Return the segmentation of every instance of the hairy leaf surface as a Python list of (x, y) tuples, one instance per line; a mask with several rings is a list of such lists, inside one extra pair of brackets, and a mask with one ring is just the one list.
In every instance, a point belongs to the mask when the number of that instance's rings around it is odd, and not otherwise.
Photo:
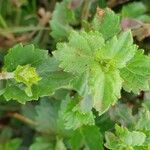
[[(78, 91), (80, 95), (84, 97), (81, 103), (81, 106), (85, 111), (90, 109), (85, 109), (86, 107), (90, 108), (94, 107), (98, 110), (100, 114), (104, 113), (111, 105), (115, 103), (120, 96), (120, 91), (122, 87), (122, 79), (120, 76), (120, 69), (125, 67), (128, 62), (133, 58), (137, 48), (133, 43), (133, 38), (132, 40), (131, 32), (129, 31), (124, 32), (117, 37), (115, 35), (112, 39), (105, 41), (101, 33), (97, 31), (92, 31), (88, 33), (83, 31), (79, 33), (74, 31), (70, 35), (68, 43), (59, 43), (57, 46), (57, 50), (53, 53), (55, 57), (60, 63), (60, 67), (66, 72), (73, 73), (74, 77), (71, 82), (71, 86)], [(84, 107), (87, 102), (89, 105)], [(91, 101), (90, 99), (86, 97), (91, 97)]]
[(32, 85), (31, 89), (32, 93), (32, 95), (31, 96), (26, 94), (25, 92), (26, 86), (24, 83), (18, 82), (14, 79), (12, 79), (8, 80), (6, 86), (4, 94), (4, 96), (7, 100), (11, 100), (12, 99), (17, 100), (22, 103), (24, 103), (27, 101), (37, 99), (43, 96), (50, 95), (58, 88), (60, 88), (68, 84), (71, 78), (71, 76), (67, 73), (62, 72), (58, 67), (58, 64), (55, 59), (48, 56), (48, 52), (45, 50), (36, 49), (33, 45), (21, 46), (23, 45), (19, 44), (9, 50), (8, 54), (5, 56), (4, 69), (9, 72), (12, 72), (16, 70), (18, 66), (31, 65), (31, 67), (35, 68), (38, 75), (41, 79), (37, 84)]

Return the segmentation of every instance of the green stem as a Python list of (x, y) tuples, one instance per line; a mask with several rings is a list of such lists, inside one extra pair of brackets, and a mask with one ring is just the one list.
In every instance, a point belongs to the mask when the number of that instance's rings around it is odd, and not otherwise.
[(23, 115), (16, 112), (12, 113), (14, 112), (10, 113), (12, 112), (8, 113), (8, 116), (11, 117), (15, 118), (23, 122), (33, 126), (36, 126), (37, 124), (34, 120), (30, 120), (32, 119), (25, 117), (27, 116), (23, 116)]
[(1, 72), (0, 75), (0, 80), (2, 80), (14, 78), (14, 73), (8, 72)]
[(0, 13), (0, 26), (3, 28), (7, 28), (8, 27), (4, 19)]

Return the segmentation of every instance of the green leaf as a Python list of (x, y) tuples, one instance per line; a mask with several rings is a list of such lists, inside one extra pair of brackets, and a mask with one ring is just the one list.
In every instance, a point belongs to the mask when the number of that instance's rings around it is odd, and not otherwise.
[(142, 2), (134, 2), (130, 3), (126, 5), (124, 5), (121, 11), (121, 15), (124, 19), (125, 17), (132, 18), (133, 18), (141, 21), (146, 23), (150, 23), (150, 16), (146, 13), (148, 12), (148, 8), (147, 5), (146, 5)]
[(118, 15), (113, 12), (113, 11), (108, 8), (104, 9), (105, 10), (101, 9), (98, 9), (97, 13), (94, 18), (92, 23), (92, 27), (93, 29), (98, 31), (103, 34), (104, 38), (107, 39), (112, 37), (117, 34), (120, 30), (120, 19)]
[(124, 127), (119, 127), (121, 126), (116, 125), (115, 130), (116, 128), (116, 135), (120, 137), (124, 141), (126, 145), (135, 146), (139, 146), (143, 144), (145, 140), (146, 136), (144, 133), (136, 131), (131, 131), (133, 132), (128, 131), (128, 129)]
[(20, 66), (19, 64), (17, 68), (14, 72), (14, 78), (17, 82), (21, 82), (25, 84), (27, 87), (25, 90), (26, 93), (29, 97), (32, 96), (31, 86), (34, 84), (37, 84), (40, 79), (41, 81), (41, 79), (38, 75), (35, 68), (30, 66), (31, 65)]
[(113, 129), (115, 124), (110, 118), (109, 113), (109, 111), (105, 113), (100, 116), (96, 116), (95, 120), (95, 124), (99, 127), (101, 134), (104, 135), (106, 131)]
[[(4, 97), (8, 100), (12, 100), (10, 99), (16, 100), (22, 103), (24, 103), (27, 101), (38, 99), (40, 97), (41, 97), (53, 94), (53, 92), (57, 89), (67, 85), (70, 81), (71, 77), (70, 74), (62, 72), (58, 66), (58, 64), (56, 60), (48, 55), (48, 51), (35, 48), (33, 45), (28, 45), (24, 46), (20, 44), (18, 44), (9, 50), (8, 54), (5, 57), (4, 65), (4, 69), (8, 72), (12, 72), (16, 70), (18, 66), (30, 66), (28, 71), (34, 70), (34, 76), (36, 75), (40, 77), (41, 79), (37, 84), (33, 84), (31, 90), (30, 87), (28, 92), (26, 88), (27, 82), (22, 82), (17, 82), (18, 80), (18, 76), (15, 81), (15, 79), (13, 79), (7, 80), (6, 89), (5, 87)], [(30, 80), (28, 84), (28, 85), (32, 83), (35, 80)], [(25, 93), (30, 93), (32, 90), (32, 94), (28, 94), (28, 95)]]
[(120, 147), (123, 145), (121, 144), (120, 144), (118, 139), (113, 133), (109, 132), (105, 132), (105, 141), (106, 139), (105, 147), (111, 150), (115, 150), (118, 149), (122, 150)]
[(70, 141), (71, 148), (72, 150), (76, 150), (80, 149), (80, 148), (82, 145), (82, 140), (83, 140), (82, 136), (78, 130), (75, 130), (70, 138), (69, 143)]
[[(66, 137), (70, 135), (71, 134), (71, 130), (66, 130), (65, 127), (63, 118), (59, 111), (60, 111), (60, 106), (62, 98), (61, 96), (61, 99), (56, 99), (52, 97), (45, 97), (40, 99), (40, 103), (35, 107), (33, 111), (35, 112), (34, 117), (33, 115), (32, 119), (35, 120), (36, 125), (35, 128), (38, 132), (48, 135), (47, 134), (52, 136), (52, 137), (58, 134), (62, 136), (60, 137), (66, 136)], [(32, 117), (31, 116), (27, 116), (30, 118)], [(66, 109), (65, 107), (64, 109)], [(60, 92), (59, 93), (60, 95)]]
[(115, 36), (111, 39), (106, 42), (105, 41), (100, 33), (96, 31), (94, 32), (92, 31), (88, 33), (84, 32), (84, 31), (79, 33), (74, 31), (70, 35), (68, 43), (57, 43), (57, 50), (53, 53), (55, 57), (60, 63), (60, 67), (66, 72), (73, 73), (74, 77), (70, 83), (70, 84), (83, 98), (80, 103), (82, 111), (90, 111), (92, 107), (96, 108), (100, 114), (104, 113), (111, 105), (115, 104), (118, 98), (120, 98), (120, 91), (122, 87), (122, 79), (120, 76), (120, 69), (126, 66), (127, 63), (133, 58), (137, 48), (133, 43), (131, 32), (129, 31), (124, 32), (117, 37)]
[(28, 64), (31, 64), (31, 66), (35, 67), (35, 68), (41, 64), (43, 64), (48, 57), (48, 51), (44, 50), (41, 50), (34, 47), (34, 45), (29, 45), (23, 46), (22, 44), (18, 44), (14, 46), (15, 47), (10, 48), (8, 53), (5, 57), (4, 64), (4, 68), (6, 68), (8, 72), (12, 72), (12, 71), (16, 70), (16, 67), (17, 69), (18, 65), (22, 65), (21, 66)]
[(67, 150), (67, 149), (63, 141), (63, 139), (57, 138), (56, 147), (55, 145), (55, 150)]
[(117, 124), (115, 127), (116, 132), (114, 133), (116, 134), (114, 134), (110, 132), (106, 132), (105, 136), (106, 140), (105, 146), (109, 149), (113, 150), (117, 150), (115, 149), (118, 148), (122, 150), (126, 149), (133, 150), (135, 146), (139, 146), (143, 145), (144, 141), (145, 143), (146, 136), (143, 132), (135, 131), (130, 132), (127, 128), (118, 126)]
[(3, 150), (19, 150), (20, 148), (21, 143), (21, 139), (15, 138), (16, 139), (11, 139), (5, 142), (1, 143), (0, 144), (0, 149)]
[[(70, 140), (71, 146), (72, 149), (74, 150), (78, 150), (82, 147), (83, 147), (84, 145), (85, 149), (98, 150), (103, 150), (103, 140), (98, 128), (95, 126), (84, 126), (78, 130), (75, 131)], [(92, 137), (92, 141), (91, 139)]]
[(58, 127), (57, 121), (58, 117), (59, 103), (59, 102), (54, 99), (52, 99), (44, 98), (40, 100), (40, 104), (36, 106), (35, 111), (36, 109), (36, 113), (37, 115), (35, 117), (35, 122), (37, 123), (36, 128), (38, 131), (49, 134), (53, 134), (57, 133)]
[(112, 121), (113, 120), (115, 122), (120, 123), (121, 125), (133, 128), (137, 122), (136, 121), (136, 117), (132, 114), (132, 110), (128, 105), (120, 103), (119, 103), (113, 107), (109, 110), (109, 114)]
[(123, 6), (121, 13), (122, 17), (126, 17), (137, 18), (141, 15), (145, 13), (147, 10), (146, 6), (141, 2), (133, 2), (128, 4)]
[(92, 111), (84, 113), (81, 111), (77, 104), (77, 99), (72, 99), (67, 96), (65, 100), (62, 101), (61, 108), (59, 113), (59, 117), (63, 119), (64, 123), (66, 129), (72, 129), (74, 130), (84, 125), (94, 125), (94, 116), (92, 112)]
[[(100, 133), (98, 128), (95, 126), (85, 126), (81, 129), (81, 133), (86, 144), (87, 149), (97, 150), (99, 149), (103, 150), (103, 142), (102, 137)], [(92, 137), (92, 141), (91, 139)]]
[(38, 137), (34, 140), (36, 141), (29, 147), (29, 150), (43, 150), (54, 149), (54, 147), (49, 138), (48, 137), (44, 137), (40, 136), (42, 137)]
[(137, 123), (135, 127), (137, 130), (150, 131), (150, 114), (149, 110), (145, 109), (140, 109), (142, 110), (139, 110)]
[(83, 73), (94, 61), (94, 55), (96, 52), (96, 50), (100, 49), (104, 44), (104, 40), (101, 34), (97, 32), (91, 32), (88, 34), (85, 32), (81, 32), (80, 34), (77, 32), (73, 31), (70, 36), (69, 39), (69, 43), (59, 43), (57, 44), (57, 48), (58, 50), (53, 53), (56, 58), (61, 62), (60, 65), (66, 72), (78, 73), (79, 74)]
[(144, 108), (150, 111), (150, 106), (149, 95), (147, 95), (143, 98), (145, 98), (142, 104), (143, 108)]
[(69, 4), (70, 0), (64, 0), (64, 1), (60, 3), (56, 3), (55, 9), (53, 13), (52, 18), (50, 21), (51, 31), (52, 29), (51, 35), (55, 40), (60, 41), (66, 39), (69, 34), (71, 30), (73, 30), (71, 26), (69, 25), (74, 22), (75, 22), (75, 15), (74, 11), (69, 8)]
[(106, 111), (111, 105), (115, 104), (118, 99), (119, 97), (120, 99), (120, 92), (122, 84), (122, 79), (120, 78), (119, 71), (117, 70), (107, 72), (103, 72), (100, 68), (96, 67), (98, 69), (96, 69), (92, 72), (91, 73), (91, 78), (89, 82), (91, 83), (89, 83), (91, 86), (91, 90), (93, 97), (93, 105), (96, 110), (99, 111), (99, 115), (100, 115)]
[(112, 64), (113, 62), (115, 66), (116, 65), (117, 68), (121, 68), (125, 67), (126, 63), (131, 59), (132, 59), (135, 54), (136, 50), (137, 50), (137, 46), (133, 44), (133, 40), (132, 35), (130, 30), (125, 32), (124, 32), (119, 35), (118, 38), (115, 36), (113, 38), (106, 42), (106, 45), (102, 48), (102, 52), (104, 56), (102, 56), (106, 59), (112, 59), (111, 62)]
[(145, 23), (150, 23), (150, 16), (146, 14), (145, 14), (138, 16), (138, 18), (137, 19)]
[(126, 67), (122, 69), (121, 70), (121, 76), (123, 79), (124, 80), (123, 85), (124, 89), (128, 91), (132, 91), (136, 93), (137, 93), (142, 90), (149, 90), (149, 83), (148, 83), (150, 76), (150, 57), (145, 55), (144, 55), (142, 51), (138, 51), (134, 57), (131, 61), (129, 61)]

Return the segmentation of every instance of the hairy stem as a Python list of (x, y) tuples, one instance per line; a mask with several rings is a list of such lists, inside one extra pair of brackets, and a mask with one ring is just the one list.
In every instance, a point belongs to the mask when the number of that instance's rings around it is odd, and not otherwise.
[(14, 78), (14, 73), (8, 72), (1, 72), (0, 75), (0, 80), (2, 80)]

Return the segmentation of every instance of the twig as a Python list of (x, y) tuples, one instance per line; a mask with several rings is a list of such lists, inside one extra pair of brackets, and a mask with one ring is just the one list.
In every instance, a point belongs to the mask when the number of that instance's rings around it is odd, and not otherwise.
[(0, 74), (0, 80), (9, 79), (14, 78), (14, 74), (9, 72), (3, 72), (1, 73)]
[(36, 126), (38, 124), (36, 122), (28, 118), (27, 117), (20, 114), (16, 112), (11, 112), (7, 114), (9, 117), (12, 117), (17, 119), (23, 122), (33, 126)]

